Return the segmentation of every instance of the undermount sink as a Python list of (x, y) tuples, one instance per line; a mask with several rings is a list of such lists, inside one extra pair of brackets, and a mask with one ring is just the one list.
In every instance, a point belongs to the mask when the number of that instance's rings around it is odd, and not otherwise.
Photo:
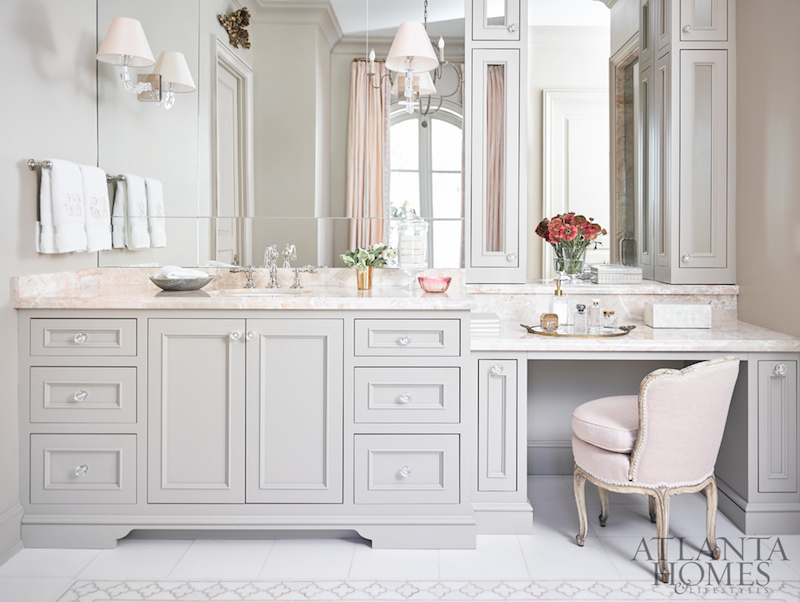
[(250, 289), (242, 288), (240, 289), (220, 289), (216, 291), (217, 294), (236, 297), (253, 297), (300, 296), (309, 292), (305, 289)]

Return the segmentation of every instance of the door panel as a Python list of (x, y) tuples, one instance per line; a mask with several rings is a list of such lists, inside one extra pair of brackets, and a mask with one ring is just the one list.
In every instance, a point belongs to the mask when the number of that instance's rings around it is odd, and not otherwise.
[(332, 319), (264, 319), (247, 321), (248, 339), (247, 447), (248, 451), (247, 503), (342, 503), (343, 321)]
[(517, 479), (517, 362), (513, 360), (479, 360), (479, 428), (478, 491), (517, 491)]
[(245, 365), (244, 320), (230, 319), (151, 319), (149, 323), (148, 396), (149, 421), (148, 454), (148, 502), (155, 503), (244, 503), (244, 425)]

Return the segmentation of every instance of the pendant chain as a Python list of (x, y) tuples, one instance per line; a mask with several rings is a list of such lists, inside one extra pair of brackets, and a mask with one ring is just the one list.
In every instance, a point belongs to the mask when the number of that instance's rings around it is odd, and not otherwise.
[(428, 0), (424, 0), (424, 23), (425, 29), (427, 32), (427, 28), (428, 8)]

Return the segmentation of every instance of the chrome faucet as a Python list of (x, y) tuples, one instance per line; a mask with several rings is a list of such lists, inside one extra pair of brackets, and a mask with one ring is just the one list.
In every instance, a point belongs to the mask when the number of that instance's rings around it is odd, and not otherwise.
[(266, 287), (268, 289), (275, 289), (280, 288), (277, 277), (277, 263), (279, 258), (279, 254), (276, 245), (270, 245), (266, 247), (264, 257), (264, 267), (269, 269), (270, 275), (270, 280)]
[(257, 288), (254, 279), (254, 266), (250, 265), (245, 268), (234, 268), (230, 269), (230, 273), (238, 273), (245, 272), (247, 277), (247, 281), (244, 288), (249, 289)]
[(290, 260), (297, 260), (296, 249), (295, 244), (290, 244), (286, 243), (283, 252), (284, 263), (283, 268), (290, 269), (291, 267)]

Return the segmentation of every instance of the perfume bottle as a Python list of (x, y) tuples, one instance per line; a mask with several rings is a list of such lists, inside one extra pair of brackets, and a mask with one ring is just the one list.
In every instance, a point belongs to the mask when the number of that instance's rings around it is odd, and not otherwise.
[(603, 326), (603, 312), (600, 306), (600, 299), (592, 299), (591, 301), (592, 305), (588, 308), (588, 330), (589, 334), (598, 334), (602, 332)]
[(586, 306), (583, 304), (576, 304), (576, 312), (574, 316), (574, 325), (573, 330), (574, 334), (588, 334), (588, 316), (586, 313)]
[(604, 319), (603, 324), (604, 328), (615, 328), (616, 326), (617, 319), (614, 311), (604, 311)]
[(556, 289), (550, 303), (550, 313), (558, 316), (559, 325), (566, 325), (569, 321), (569, 308), (568, 299), (561, 289), (561, 279), (556, 279)]

